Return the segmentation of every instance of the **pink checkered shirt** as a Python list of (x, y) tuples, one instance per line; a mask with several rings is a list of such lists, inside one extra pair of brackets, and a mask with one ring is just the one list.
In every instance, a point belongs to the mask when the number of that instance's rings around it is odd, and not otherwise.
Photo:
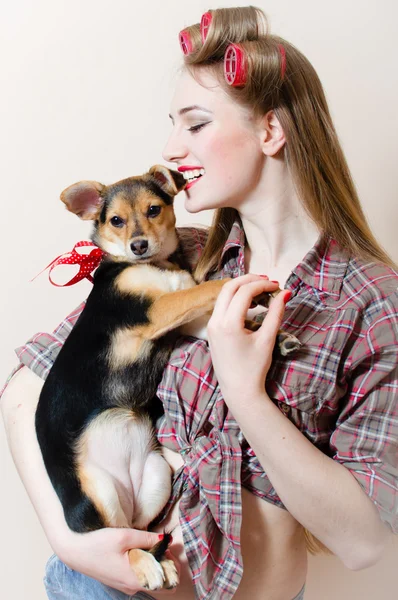
[[(396, 534), (398, 530), (398, 380), (398, 274), (389, 267), (352, 258), (327, 236), (322, 236), (293, 271), (285, 285), (293, 294), (286, 308), (283, 328), (297, 336), (304, 346), (288, 358), (276, 358), (267, 377), (266, 388), (271, 399), (308, 439), (324, 453), (346, 467), (378, 508), (381, 517)], [(283, 504), (224, 402), (213, 369), (207, 343), (200, 339), (181, 337), (173, 352), (158, 389), (158, 395), (165, 407), (165, 416), (158, 421), (158, 437), (161, 444), (180, 453), (185, 463), (175, 475), (172, 497), (166, 510), (180, 497), (180, 523), (197, 597), (204, 600), (232, 598), (241, 580), (243, 569), (240, 545), (241, 513), (241, 485), (265, 500), (282, 508)], [(84, 302), (62, 322), (52, 334), (39, 333), (16, 351), (21, 361), (44, 379), (84, 306)], [(224, 248), (218, 272), (210, 278), (235, 277), (244, 274), (244, 233), (238, 220), (234, 225)], [(185, 228), (179, 231), (193, 265), (204, 247), (206, 232)]]

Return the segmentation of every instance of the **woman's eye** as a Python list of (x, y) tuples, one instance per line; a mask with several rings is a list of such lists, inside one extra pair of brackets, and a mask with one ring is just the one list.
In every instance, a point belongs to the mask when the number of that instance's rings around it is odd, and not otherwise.
[(161, 207), (157, 205), (154, 205), (149, 207), (147, 214), (148, 217), (151, 218), (155, 217), (159, 215), (161, 211)]
[(110, 223), (115, 227), (122, 227), (124, 224), (124, 220), (117, 216), (115, 216), (111, 218)]
[(202, 124), (195, 125), (188, 128), (188, 131), (193, 132), (195, 132), (194, 133), (199, 131), (208, 123), (200, 123)]

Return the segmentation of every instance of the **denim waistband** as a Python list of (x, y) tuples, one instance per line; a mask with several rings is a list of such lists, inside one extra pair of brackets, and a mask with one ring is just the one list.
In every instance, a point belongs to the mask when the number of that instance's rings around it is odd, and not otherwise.
[(305, 583), (300, 591), (292, 600), (302, 600), (304, 599), (305, 585)]

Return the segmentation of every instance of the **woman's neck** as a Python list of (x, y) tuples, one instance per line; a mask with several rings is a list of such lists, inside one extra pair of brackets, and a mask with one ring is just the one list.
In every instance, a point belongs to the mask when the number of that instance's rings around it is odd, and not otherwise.
[(272, 280), (279, 281), (282, 288), (291, 272), (313, 246), (320, 234), (319, 230), (307, 213), (298, 198), (286, 166), (277, 161), (272, 162), (271, 170), (257, 188), (255, 198), (251, 197), (250, 202), (242, 203), (238, 210), (246, 236), (247, 244), (245, 255), (245, 271), (249, 272), (268, 275)]
[(281, 288), (283, 288), (290, 274), (316, 242), (319, 236), (319, 232), (312, 222), (304, 223), (299, 219), (290, 222), (286, 221), (283, 224), (283, 231), (278, 230), (270, 231), (268, 236), (261, 228), (261, 224), (255, 224), (242, 220), (245, 231), (247, 242), (245, 250), (245, 272), (267, 275), (271, 280), (278, 281)]

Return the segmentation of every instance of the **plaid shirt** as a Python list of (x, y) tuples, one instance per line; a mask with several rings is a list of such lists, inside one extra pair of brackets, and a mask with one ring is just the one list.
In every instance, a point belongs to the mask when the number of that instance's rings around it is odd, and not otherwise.
[[(325, 454), (348, 468), (378, 509), (381, 517), (394, 532), (398, 533), (398, 291), (398, 274), (384, 265), (357, 260), (346, 254), (333, 239), (322, 236), (291, 274), (286, 284), (293, 294), (286, 307), (283, 328), (299, 338), (304, 347), (291, 356), (275, 358), (267, 377), (266, 388), (271, 399), (308, 439)], [(192, 574), (197, 597), (204, 600), (232, 598), (239, 584), (243, 570), (240, 546), (241, 510), (241, 485), (265, 500), (285, 508), (224, 402), (213, 370), (207, 342), (187, 337), (180, 339), (171, 356), (158, 389), (158, 395), (165, 407), (165, 415), (158, 423), (158, 437), (161, 444), (181, 453), (185, 463), (175, 474), (172, 497), (165, 511), (180, 497), (180, 518), (185, 548)], [(84, 302), (51, 334), (40, 333), (16, 351), (21, 361), (44, 379), (84, 306)], [(212, 278), (235, 277), (244, 274), (244, 233), (239, 221), (234, 224), (224, 248), (218, 271)], [(190, 241), (187, 251), (192, 264), (196, 261), (204, 245), (206, 233), (185, 227), (182, 238)]]

